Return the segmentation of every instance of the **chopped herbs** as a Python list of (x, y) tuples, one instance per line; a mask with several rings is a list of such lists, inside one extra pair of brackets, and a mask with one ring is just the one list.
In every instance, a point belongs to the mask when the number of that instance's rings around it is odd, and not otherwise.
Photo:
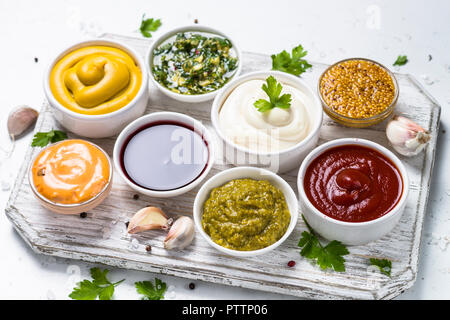
[(142, 18), (141, 24), (139, 29), (141, 33), (143, 36), (148, 38), (152, 37), (151, 31), (152, 32), (153, 32), (157, 30), (161, 25), (161, 23), (160, 19), (148, 18), (150, 19), (145, 19), (145, 13)]
[(314, 232), (303, 217), (303, 219), (309, 231), (304, 231), (300, 240), (298, 246), (302, 248), (301, 253), (300, 251), (301, 256), (305, 257), (315, 262), (324, 270), (329, 268), (341, 272), (345, 271), (345, 260), (342, 256), (349, 254), (349, 252), (345, 245), (338, 241), (334, 240), (330, 242), (325, 246), (321, 244)]
[(68, 137), (66, 133), (62, 131), (56, 130), (52, 130), (48, 132), (38, 132), (35, 134), (31, 145), (34, 147), (43, 147), (50, 143), (53, 143), (67, 139)]
[(370, 264), (379, 268), (380, 272), (390, 277), (391, 275), (392, 263), (391, 261), (386, 259), (382, 259), (370, 258)]
[(162, 282), (159, 278), (155, 278), (155, 284), (154, 284), (150, 281), (135, 282), (135, 285), (137, 292), (143, 295), (142, 300), (159, 300), (164, 299), (164, 294), (166, 290), (166, 283)]
[(262, 84), (262, 90), (264, 90), (269, 97), (269, 101), (262, 99), (257, 100), (253, 105), (261, 112), (265, 112), (272, 109), (276, 107), (284, 109), (290, 108), (291, 102), (291, 94), (284, 94), (280, 96), (282, 88), (282, 86), (273, 76), (269, 76), (266, 80), (266, 84)]
[(153, 55), (154, 55), (152, 71), (156, 80), (165, 87), (176, 93), (191, 95), (203, 94), (217, 90), (224, 85), (233, 75), (238, 65), (238, 60), (229, 40), (220, 36), (200, 33), (182, 32), (165, 41), (154, 50)]
[(393, 65), (396, 66), (402, 66), (406, 64), (409, 60), (408, 60), (406, 55), (403, 56), (399, 55), (397, 59), (394, 63)]
[(111, 300), (114, 293), (114, 288), (126, 279), (123, 279), (115, 283), (111, 283), (107, 278), (107, 273), (110, 271), (106, 269), (102, 271), (98, 268), (91, 268), (90, 271), (93, 281), (86, 280), (80, 281), (77, 285), (73, 290), (69, 297), (75, 300), (94, 300), (98, 297), (99, 300)]
[(306, 56), (307, 51), (303, 50), (302, 44), (292, 49), (291, 55), (286, 51), (284, 50), (280, 53), (276, 55), (271, 55), (272, 61), (272, 69), (281, 71), (292, 74), (298, 76), (313, 66), (306, 61), (302, 58)]

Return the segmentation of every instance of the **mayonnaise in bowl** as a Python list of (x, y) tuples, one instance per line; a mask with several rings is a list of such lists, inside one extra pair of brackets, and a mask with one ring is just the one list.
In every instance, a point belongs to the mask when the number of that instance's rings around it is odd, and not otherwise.
[(265, 112), (260, 112), (253, 104), (260, 99), (268, 99), (267, 94), (261, 89), (265, 81), (258, 79), (253, 79), (242, 83), (233, 90), (223, 104), (218, 116), (220, 130), (231, 140), (236, 144), (253, 151), (265, 153), (281, 151), (292, 147), (304, 139), (310, 132), (312, 127), (311, 122), (311, 116), (308, 111), (308, 107), (311, 103), (310, 98), (297, 88), (281, 82), (282, 86), (282, 90), (281, 94), (291, 94), (291, 107), (287, 109), (278, 108), (274, 108)]
[[(246, 74), (230, 82), (214, 100), (211, 116), (212, 123), (223, 145), (224, 158), (230, 163), (236, 165), (250, 165), (267, 168), (275, 172), (285, 172), (299, 166), (302, 160), (306, 155), (317, 143), (322, 120), (322, 110), (320, 101), (315, 94), (303, 80), (292, 75), (277, 71), (260, 71)], [(290, 95), (289, 103), (283, 107), (275, 107), (262, 112), (255, 106), (255, 102), (262, 99), (270, 102), (270, 98), (263, 88), (270, 76), (275, 78), (277, 85), (281, 85), (279, 96)]]

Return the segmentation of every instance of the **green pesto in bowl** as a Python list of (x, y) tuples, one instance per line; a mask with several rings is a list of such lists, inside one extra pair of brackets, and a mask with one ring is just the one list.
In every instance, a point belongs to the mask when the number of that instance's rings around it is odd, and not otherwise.
[(180, 32), (163, 42), (159, 46), (154, 49), (153, 54), (152, 71), (155, 79), (162, 85), (168, 89), (176, 93), (188, 95), (197, 95), (212, 92), (224, 86), (233, 75), (237, 69), (238, 63), (237, 54), (233, 48), (231, 41), (221, 36), (213, 34), (201, 32)]
[(236, 179), (230, 181), (224, 185), (213, 189), (203, 206), (202, 227), (214, 242), (226, 248), (242, 251), (250, 251), (265, 248), (278, 241), (287, 231), (291, 217), (284, 194), (267, 180)]

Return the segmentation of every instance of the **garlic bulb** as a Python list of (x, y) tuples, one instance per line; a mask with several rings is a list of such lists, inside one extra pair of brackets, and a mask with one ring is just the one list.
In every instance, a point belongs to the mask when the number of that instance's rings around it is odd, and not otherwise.
[(175, 221), (170, 229), (168, 234), (164, 242), (164, 249), (183, 249), (189, 245), (193, 241), (195, 233), (194, 223), (192, 219), (186, 216), (182, 216)]
[(11, 111), (8, 117), (7, 124), (8, 132), (11, 138), (14, 139), (27, 131), (36, 121), (38, 117), (39, 113), (34, 109), (24, 105), (17, 107)]
[(132, 234), (148, 230), (157, 229), (163, 229), (167, 230), (170, 226), (172, 222), (171, 218), (169, 219), (161, 209), (156, 207), (148, 207), (138, 210), (135, 215), (131, 219), (127, 228), (128, 233)]
[(393, 148), (399, 153), (406, 156), (411, 156), (416, 155), (421, 152), (429, 141), (431, 137), (430, 133), (408, 118), (400, 116), (394, 116), (392, 120), (388, 124), (386, 128), (386, 135)]

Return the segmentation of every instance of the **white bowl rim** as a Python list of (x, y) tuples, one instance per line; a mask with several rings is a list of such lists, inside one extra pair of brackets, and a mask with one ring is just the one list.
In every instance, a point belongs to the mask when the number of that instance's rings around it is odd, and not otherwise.
[[(28, 169), (28, 181), (31, 188), (33, 192), (38, 198), (47, 203), (64, 209), (69, 208), (74, 208), (92, 203), (104, 193), (112, 183), (113, 179), (114, 166), (112, 161), (110, 157), (104, 149), (100, 147), (96, 144), (90, 141), (84, 139), (78, 138), (70, 138), (72, 139), (67, 139), (50, 144), (44, 147), (33, 157)], [(79, 203), (68, 204), (58, 203), (51, 200), (45, 197), (36, 189), (32, 175), (32, 169), (35, 162), (39, 155), (43, 152), (48, 148), (59, 144), (66, 141), (75, 141), (80, 140), (88, 143), (99, 150), (104, 154), (107, 159), (109, 167), (109, 178), (107, 182), (100, 192), (93, 197), (83, 202)]]
[[(371, 225), (378, 224), (390, 219), (397, 214), (401, 214), (400, 208), (402, 208), (407, 199), (409, 191), (409, 178), (406, 169), (400, 159), (395, 154), (385, 147), (379, 144), (369, 140), (358, 138), (341, 138), (339, 139), (331, 140), (321, 145), (312, 150), (303, 161), (298, 171), (297, 184), (298, 191), (301, 199), (314, 214), (327, 221), (339, 225), (354, 228), (366, 227)], [(386, 214), (378, 218), (372, 220), (361, 222), (350, 222), (338, 220), (330, 217), (326, 215), (316, 208), (309, 200), (304, 190), (304, 175), (310, 163), (319, 156), (328, 150), (335, 147), (343, 146), (345, 145), (358, 145), (367, 147), (376, 150), (385, 156), (394, 163), (399, 171), (403, 181), (403, 188), (401, 197), (395, 206)]]
[[(70, 45), (61, 50), (57, 51), (59, 52), (52, 61), (48, 65), (44, 77), (44, 92), (51, 105), (55, 106), (62, 112), (68, 114), (73, 117), (84, 120), (93, 121), (105, 119), (125, 113), (128, 109), (132, 108), (141, 98), (148, 89), (148, 76), (145, 64), (142, 57), (132, 48), (123, 42), (116, 40), (97, 38), (93, 38), (91, 39), (83, 40)], [(119, 109), (109, 113), (97, 115), (88, 115), (75, 112), (65, 107), (60, 103), (56, 99), (51, 91), (49, 81), (52, 70), (56, 63), (69, 53), (77, 49), (95, 45), (103, 45), (121, 49), (128, 53), (139, 66), (142, 76), (141, 86), (135, 97), (125, 106)]]
[[(145, 55), (145, 63), (151, 80), (161, 91), (170, 96), (179, 97), (186, 101), (191, 100), (196, 103), (200, 97), (206, 101), (211, 99), (229, 83), (234, 79), (239, 76), (242, 68), (242, 55), (240, 50), (235, 41), (222, 31), (202, 24), (192, 24), (175, 28), (168, 31), (153, 40)], [(193, 31), (204, 32), (218, 35), (226, 38), (231, 42), (236, 54), (238, 60), (238, 64), (234, 74), (230, 77), (225, 85), (213, 91), (207, 93), (191, 95), (182, 94), (171, 91), (158, 82), (154, 77), (152, 70), (153, 51), (159, 44), (176, 34), (185, 31), (183, 32)]]
[[(269, 170), (263, 168), (244, 166), (240, 166), (227, 169), (219, 172), (207, 180), (198, 191), (194, 201), (193, 210), (193, 215), (195, 226), (200, 233), (210, 245), (218, 250), (233, 256), (245, 257), (261, 255), (274, 249), (283, 243), (291, 234), (297, 225), (299, 212), (298, 201), (297, 197), (293, 189), (283, 178)], [(290, 209), (291, 219), (288, 228), (282, 237), (274, 243), (266, 247), (255, 250), (243, 251), (226, 248), (214, 242), (204, 230), (201, 224), (201, 217), (203, 213), (202, 207), (203, 203), (199, 203), (199, 196), (210, 191), (211, 185), (219, 178), (232, 172), (242, 172), (241, 178), (237, 177), (229, 180), (249, 177), (247, 172), (252, 171), (261, 175), (262, 176), (266, 175), (270, 179), (275, 180), (284, 187), (283, 194), (284, 194), (289, 193), (291, 198), (295, 200), (290, 204), (286, 198), (288, 206), (294, 206), (294, 214)]]
[[(160, 111), (147, 114), (140, 117), (129, 123), (121, 132), (115, 141), (113, 153), (113, 160), (119, 174), (126, 182), (131, 187), (143, 194), (156, 197), (160, 197), (162, 196), (169, 197), (182, 194), (190, 190), (199, 184), (209, 173), (214, 164), (215, 158), (214, 142), (211, 134), (207, 128), (199, 121), (192, 117), (182, 113), (166, 111)], [(137, 122), (150, 123), (155, 116), (170, 117), (178, 117), (177, 121), (190, 125), (194, 122), (194, 128), (201, 130), (202, 138), (206, 140), (209, 156), (206, 166), (202, 173), (189, 183), (179, 188), (167, 190), (154, 190), (141, 187), (132, 181), (124, 174), (123, 169), (120, 163), (120, 155), (122, 147), (127, 137), (135, 131), (131, 129)], [(173, 118), (167, 118), (168, 121), (173, 121)]]
[[(323, 112), (320, 100), (316, 95), (316, 94), (304, 80), (290, 74), (284, 72), (273, 70), (262, 70), (260, 71), (255, 71), (243, 74), (232, 80), (224, 86), (222, 91), (218, 93), (213, 102), (211, 110), (211, 119), (213, 126), (220, 137), (222, 139), (228, 144), (240, 151), (249, 154), (263, 156), (269, 156), (286, 154), (307, 144), (317, 134), (321, 127), (323, 118)], [(303, 140), (291, 147), (283, 150), (271, 152), (259, 152), (237, 145), (222, 133), (218, 124), (218, 117), (219, 109), (223, 103), (219, 107), (219, 100), (228, 98), (223, 96), (230, 87), (229, 95), (241, 81), (253, 79), (257, 79), (263, 75), (267, 76), (272, 75), (287, 78), (294, 82), (301, 83), (309, 92), (314, 102), (320, 110), (318, 112), (318, 118), (311, 131)]]

